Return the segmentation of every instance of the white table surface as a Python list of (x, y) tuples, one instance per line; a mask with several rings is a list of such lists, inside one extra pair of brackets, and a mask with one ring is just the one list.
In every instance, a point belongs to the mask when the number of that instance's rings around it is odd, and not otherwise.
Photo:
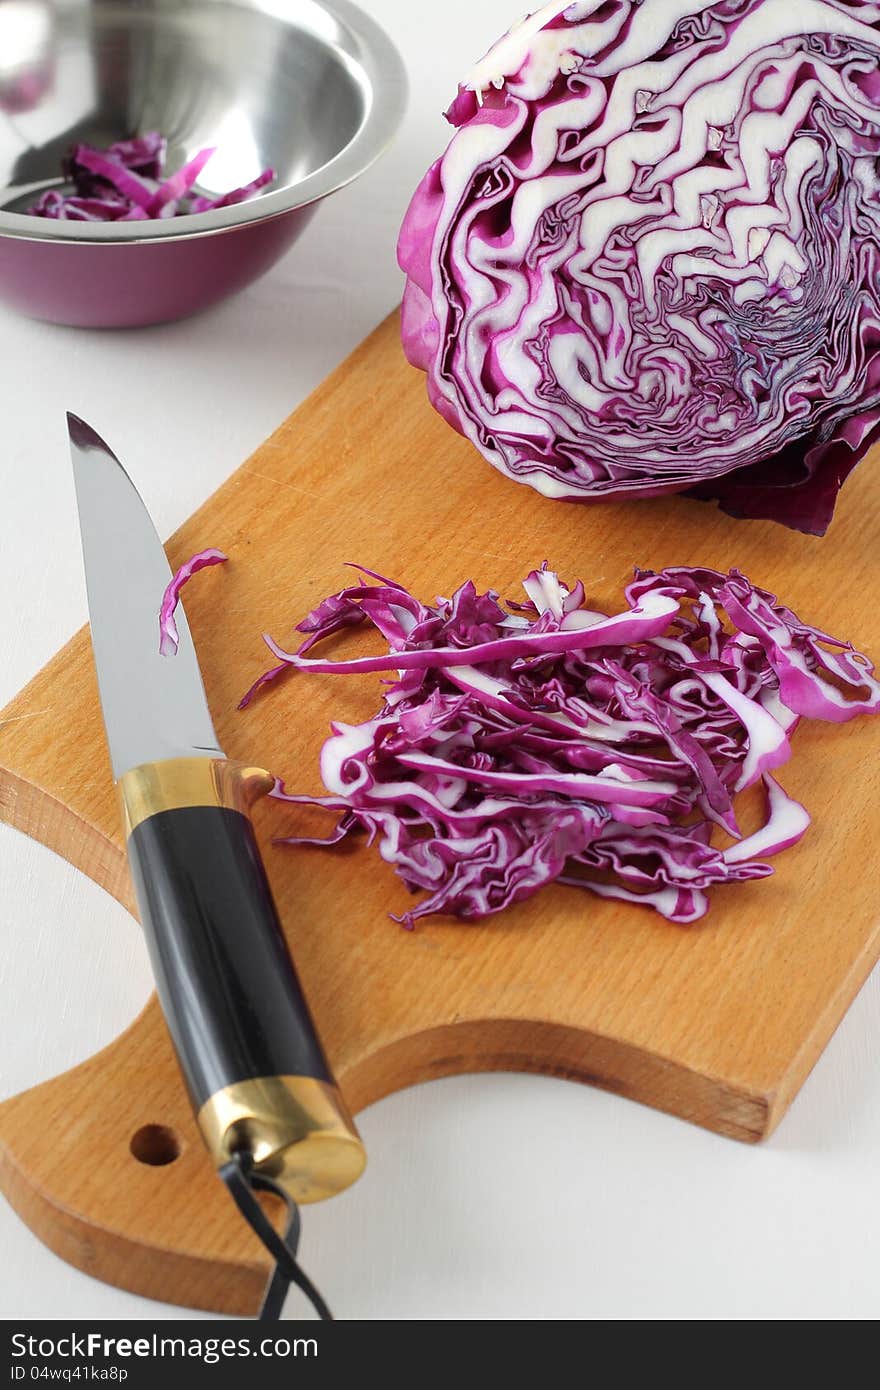
[[(353, 1318), (866, 1319), (880, 1314), (880, 977), (874, 973), (775, 1136), (761, 1147), (746, 1147), (611, 1095), (556, 1080), (521, 1076), (464, 1077), (425, 1085), (379, 1103), (360, 1117), (372, 1161), (364, 1180), (340, 1199), (306, 1211), (303, 1258), (341, 1316)], [(447, 137), (442, 116), (461, 73), (518, 14), (515, 0), (445, 0), (442, 10), (405, 0), (362, 0), (400, 45), (411, 75), (411, 109), (393, 151), (362, 180), (327, 203), (285, 261), (243, 295), (191, 322), (138, 332), (94, 333), (56, 328), (0, 313), (0, 707), (87, 618), (63, 415), (69, 407), (93, 421), (122, 452), (164, 535), (172, 531), (397, 302), (402, 288), (393, 248), (408, 195)], [(50, 851), (0, 825), (0, 1093), (12, 1094), (85, 1059), (124, 1028), (149, 995), (150, 977), (139, 929), (118, 904)], [(177, 1318), (191, 1314), (103, 1286), (51, 1255), (0, 1200), (0, 1316)], [(287, 1314), (299, 1317), (303, 1306), (291, 1297)]]

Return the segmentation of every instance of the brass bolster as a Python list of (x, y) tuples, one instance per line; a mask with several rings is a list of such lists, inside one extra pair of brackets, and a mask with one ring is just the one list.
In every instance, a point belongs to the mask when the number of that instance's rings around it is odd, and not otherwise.
[(238, 810), (246, 814), (256, 799), (272, 790), (275, 780), (270, 772), (238, 762), (206, 757), (189, 757), (172, 759), (139, 766), (126, 772), (117, 783), (122, 806), (124, 830), (127, 839), (136, 826), (158, 812), (186, 807), (212, 806)]
[(366, 1154), (354, 1123), (335, 1084), (299, 1076), (257, 1078), (237, 1083), (214, 1093), (202, 1106), (196, 1119), (208, 1148), (218, 1168), (235, 1152), (244, 1151), (252, 1155), (257, 1169), (276, 1180), (298, 1203), (318, 1202), (340, 1192), (359, 1179), (366, 1165)]

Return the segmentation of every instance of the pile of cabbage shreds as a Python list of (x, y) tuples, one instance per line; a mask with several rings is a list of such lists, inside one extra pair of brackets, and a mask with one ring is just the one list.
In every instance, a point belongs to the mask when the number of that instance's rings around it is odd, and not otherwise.
[[(810, 818), (771, 775), (791, 757), (790, 736), (801, 717), (836, 721), (880, 711), (880, 687), (869, 660), (846, 643), (807, 624), (740, 573), (687, 568), (637, 572), (625, 591), (626, 611), (611, 617), (587, 607), (582, 582), (569, 589), (546, 566), (524, 580), (527, 602), (502, 604), (496, 592), (479, 593), (471, 581), (429, 607), (398, 584), (362, 569), (363, 581), (322, 601), (297, 628), (307, 636), (295, 653), (266, 638), (278, 662), (244, 697), (242, 708), (267, 684), (287, 671), (346, 674), (392, 672), (379, 714), (359, 726), (335, 722), (319, 759), (327, 796), (290, 795), (279, 785), (276, 796), (340, 813), (327, 841), (296, 835), (284, 843), (336, 844), (357, 830), (364, 830), (410, 889), (428, 895), (400, 919), (407, 927), (430, 913), (482, 919), (556, 881), (606, 897), (652, 907), (674, 923), (689, 924), (705, 915), (710, 887), (764, 877), (773, 871), (763, 860), (801, 839)], [(341, 660), (308, 655), (324, 638), (367, 622), (388, 644), (380, 655)], [(736, 817), (735, 797), (753, 784), (763, 784), (767, 812), (761, 828), (743, 839)]]
[(74, 146), (63, 161), (62, 174), (72, 190), (48, 189), (28, 211), (31, 215), (57, 220), (94, 222), (143, 221), (205, 212), (238, 204), (254, 196), (275, 178), (274, 169), (266, 168), (251, 182), (220, 196), (195, 195), (192, 190), (205, 166), (216, 151), (214, 146), (200, 151), (174, 174), (163, 176), (168, 143), (159, 132), (149, 132), (144, 135), (114, 143), (106, 151), (84, 143)]

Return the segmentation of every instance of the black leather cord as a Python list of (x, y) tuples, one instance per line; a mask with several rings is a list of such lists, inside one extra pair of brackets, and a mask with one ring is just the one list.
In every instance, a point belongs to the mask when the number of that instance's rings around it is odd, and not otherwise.
[[(292, 1197), (271, 1179), (253, 1169), (249, 1157), (244, 1154), (236, 1154), (218, 1171), (242, 1215), (275, 1261), (275, 1269), (268, 1285), (259, 1317), (260, 1321), (278, 1321), (291, 1282), (299, 1287), (309, 1300), (322, 1320), (332, 1320), (333, 1316), (323, 1298), (301, 1268), (296, 1258), (301, 1232), (301, 1220), (298, 1206)], [(283, 1236), (277, 1232), (263, 1210), (255, 1194), (257, 1190), (270, 1192), (282, 1199), (289, 1215)]]

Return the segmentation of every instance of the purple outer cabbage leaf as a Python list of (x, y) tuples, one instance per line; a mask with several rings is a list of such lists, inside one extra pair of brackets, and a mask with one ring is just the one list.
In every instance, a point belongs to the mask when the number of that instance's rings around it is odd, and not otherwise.
[(718, 501), (733, 516), (771, 518), (807, 533), (825, 533), (842, 483), (880, 435), (880, 6), (872, 0), (587, 0), (546, 5), (503, 37), (466, 77), (447, 115), (457, 131), (412, 198), (400, 235), (397, 257), (407, 277), (401, 327), (407, 357), (427, 373), (430, 400), (504, 474), (550, 497), (592, 499), (685, 491)]
[[(319, 757), (325, 796), (288, 794), (279, 783), (275, 795), (294, 804), (324, 807), (340, 817), (328, 839), (294, 834), (284, 843), (333, 845), (363, 830), (411, 890), (428, 895), (400, 919), (408, 926), (432, 912), (479, 920), (555, 881), (654, 909), (675, 923), (693, 923), (707, 912), (710, 887), (766, 877), (766, 859), (799, 841), (810, 817), (772, 775), (792, 754), (790, 735), (802, 716), (837, 721), (880, 710), (880, 687), (869, 660), (845, 643), (807, 624), (739, 572), (694, 568), (638, 571), (625, 592), (627, 610), (611, 617), (588, 606), (583, 583), (568, 587), (546, 565), (525, 579), (526, 602), (502, 604), (496, 591), (480, 593), (471, 581), (428, 606), (395, 582), (362, 570), (367, 579), (326, 598), (298, 625), (304, 640), (292, 653), (266, 637), (277, 663), (246, 693), (243, 706), (286, 672), (337, 673), (391, 672), (380, 713), (358, 726), (336, 721)], [(308, 654), (317, 643), (363, 623), (373, 626), (388, 646), (382, 656), (316, 659)], [(762, 786), (767, 810), (762, 825), (743, 838), (734, 803), (740, 790)], [(730, 844), (713, 844), (719, 830)]]

